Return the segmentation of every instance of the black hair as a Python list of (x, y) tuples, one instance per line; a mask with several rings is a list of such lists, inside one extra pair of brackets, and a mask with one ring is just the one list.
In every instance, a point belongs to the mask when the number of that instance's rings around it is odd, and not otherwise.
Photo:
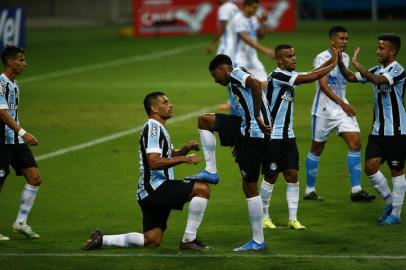
[(397, 55), (400, 50), (401, 46), (401, 39), (399, 35), (392, 33), (386, 33), (378, 36), (378, 40), (387, 41), (388, 41), (393, 49), (395, 49), (395, 55)]
[(218, 67), (223, 64), (226, 64), (232, 66), (232, 62), (230, 57), (224, 54), (217, 54), (210, 62), (209, 67), (209, 71), (213, 71), (214, 70)]
[(16, 46), (10, 45), (6, 45), (8, 46), (4, 47), (1, 53), (1, 60), (4, 66), (5, 66), (9, 65), (7, 63), (9, 59), (14, 59), (17, 55), (19, 53), (23, 53), (24, 55), (24, 50), (21, 48)]
[(346, 33), (348, 32), (346, 28), (345, 28), (341, 26), (338, 25), (331, 27), (329, 31), (329, 36), (330, 38), (334, 36), (338, 33), (342, 33), (342, 32)]
[(146, 95), (144, 99), (144, 107), (147, 114), (148, 115), (150, 114), (151, 110), (151, 105), (153, 105), (153, 102), (160, 96), (165, 96), (166, 94), (162, 92), (158, 91), (154, 91), (156, 92), (152, 92)]
[(291, 45), (287, 44), (279, 44), (281, 45), (277, 45), (275, 48), (275, 56), (278, 57), (279, 57), (282, 50), (285, 49), (292, 49), (293, 47)]
[(255, 3), (259, 3), (259, 0), (244, 0), (244, 1), (243, 5), (246, 6), (247, 5), (251, 5)]

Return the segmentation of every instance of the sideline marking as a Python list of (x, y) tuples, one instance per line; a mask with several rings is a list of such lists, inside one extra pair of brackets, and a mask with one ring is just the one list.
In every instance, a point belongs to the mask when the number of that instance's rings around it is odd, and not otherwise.
[(406, 255), (389, 256), (389, 255), (376, 256), (372, 255), (324, 255), (310, 254), (306, 255), (286, 254), (263, 254), (259, 253), (255, 254), (228, 253), (224, 254), (188, 254), (184, 253), (170, 254), (138, 253), (125, 253), (121, 254), (111, 253), (0, 253), (0, 257), (119, 257), (140, 257), (163, 258), (257, 258), (282, 258), (305, 259), (348, 259), (385, 260), (406, 260)]
[[(119, 138), (139, 132), (144, 125), (122, 131), (114, 133), (110, 135), (106, 136), (84, 143), (65, 148), (35, 157), (36, 161), (44, 160), (55, 157), (59, 156), (86, 148), (99, 144), (113, 140)], [(168, 125), (180, 122), (197, 116), (206, 112), (211, 112), (216, 109), (217, 105), (216, 106), (208, 107), (198, 111), (189, 113), (178, 117), (174, 117), (173, 120), (168, 120)]]

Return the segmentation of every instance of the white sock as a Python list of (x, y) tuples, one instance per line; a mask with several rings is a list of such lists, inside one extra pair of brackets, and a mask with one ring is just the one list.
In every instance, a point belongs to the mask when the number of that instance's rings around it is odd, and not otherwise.
[(299, 198), (299, 182), (295, 183), (286, 183), (286, 197), (288, 205), (289, 213), (289, 221), (296, 220), (297, 220), (297, 213)]
[(256, 197), (247, 198), (248, 210), (249, 214), (249, 218), (253, 232), (253, 239), (256, 243), (260, 244), (264, 242), (264, 237), (262, 225), (262, 219), (263, 215), (262, 208), (262, 202), (260, 196), (256, 196)]
[(391, 204), (392, 202), (392, 197), (391, 192), (388, 185), (387, 181), (384, 175), (379, 171), (377, 173), (368, 176), (372, 184), (375, 189), (385, 200), (387, 205)]
[(205, 170), (210, 173), (215, 173), (217, 172), (216, 163), (216, 155), (215, 151), (216, 145), (216, 139), (214, 135), (211, 131), (199, 129), (199, 132), (201, 140), (203, 153), (205, 158), (206, 164)]
[(310, 187), (306, 186), (305, 193), (306, 194), (308, 194), (314, 191), (315, 192), (316, 191), (315, 187)]
[(200, 225), (203, 218), (208, 201), (208, 199), (200, 197), (193, 197), (189, 205), (187, 223), (182, 242), (187, 243), (195, 240), (196, 238), (197, 231)]
[(263, 217), (265, 218), (269, 218), (269, 206), (272, 196), (272, 195), (274, 184), (271, 184), (264, 180), (263, 179), (260, 189), (260, 194), (263, 206)]
[(15, 224), (18, 224), (25, 225), (29, 214), (35, 200), (39, 187), (40, 186), (33, 186), (27, 183), (26, 182), (24, 189), (21, 194), (21, 202), (19, 211), (16, 219)]
[(104, 235), (103, 238), (103, 245), (108, 246), (128, 247), (132, 246), (136, 246), (143, 247), (144, 245), (144, 234), (138, 233), (133, 232), (133, 233), (122, 234), (116, 235)]
[(391, 214), (395, 215), (399, 217), (400, 217), (401, 212), (404, 200), (406, 185), (405, 175), (400, 175), (402, 176), (393, 177), (392, 180), (393, 183), (392, 202), (393, 209)]

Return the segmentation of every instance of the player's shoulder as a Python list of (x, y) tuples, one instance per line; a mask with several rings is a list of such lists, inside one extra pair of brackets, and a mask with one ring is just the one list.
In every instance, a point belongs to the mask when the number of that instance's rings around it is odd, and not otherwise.
[(326, 50), (325, 50), (316, 55), (315, 59), (323, 59), (327, 60), (331, 58), (331, 54), (329, 49), (328, 49)]
[(403, 66), (398, 62), (396, 61), (393, 66), (392, 71), (394, 73), (398, 73), (400, 74), (405, 71)]
[(220, 6), (219, 10), (224, 11), (232, 12), (233, 11), (238, 11), (239, 9), (234, 3), (230, 2), (228, 2), (224, 3), (224, 4)]

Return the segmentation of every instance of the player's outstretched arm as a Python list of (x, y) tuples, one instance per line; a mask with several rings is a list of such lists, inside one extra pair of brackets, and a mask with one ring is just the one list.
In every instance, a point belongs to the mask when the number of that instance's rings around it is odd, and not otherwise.
[(225, 31), (227, 23), (227, 21), (220, 21), (219, 24), (217, 31), (215, 35), (209, 45), (207, 49), (208, 54), (209, 53), (212, 53), (220, 38), (223, 34)]
[(343, 75), (347, 81), (354, 82), (358, 82), (358, 81), (355, 74), (351, 71), (347, 69), (347, 68), (342, 60), (341, 54), (338, 60), (338, 64), (340, 71)]
[(35, 136), (29, 133), (22, 129), (12, 117), (11, 118), (6, 109), (0, 109), (0, 117), (4, 123), (21, 136), (25, 143), (31, 146), (33, 146), (38, 145), (38, 141), (35, 137)]
[(381, 75), (378, 76), (372, 73), (367, 69), (360, 64), (358, 60), (358, 55), (360, 51), (360, 47), (356, 48), (354, 54), (352, 58), (352, 63), (355, 68), (359, 71), (361, 75), (369, 81), (375, 84), (383, 84), (388, 83), (388, 79), (385, 76)]
[(241, 38), (245, 43), (254, 48), (262, 52), (268, 56), (269, 57), (273, 59), (275, 58), (275, 54), (274, 50), (264, 46), (254, 40), (252, 40), (247, 33), (244, 32), (239, 34)]

